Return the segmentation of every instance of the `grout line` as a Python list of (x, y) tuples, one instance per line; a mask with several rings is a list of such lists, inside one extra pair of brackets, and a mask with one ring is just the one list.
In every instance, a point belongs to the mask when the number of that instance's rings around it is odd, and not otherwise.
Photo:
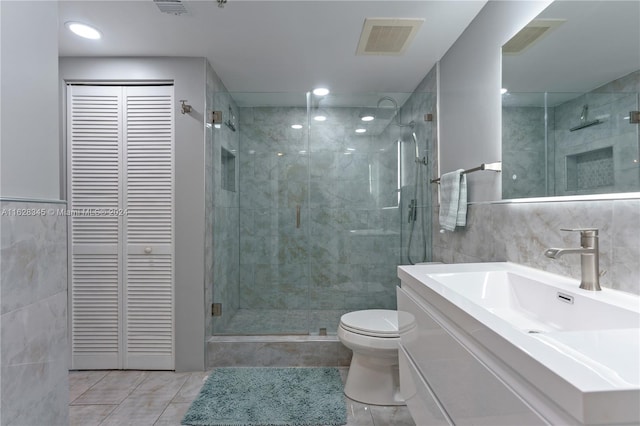
[[(77, 400), (83, 395), (90, 390), (105, 378), (110, 372), (111, 371), (104, 370), (105, 374), (99, 379), (94, 383), (91, 385), (80, 394), (72, 401), (69, 401), (69, 405), (75, 405), (72, 403)], [(114, 405), (112, 404), (75, 404), (78, 405)], [(86, 370), (88, 372), (99, 371), (101, 370)]]
[(157, 417), (153, 422), (152, 425), (155, 425), (158, 421), (162, 415), (166, 410), (171, 402), (170, 401), (172, 400), (169, 400), (161, 411), (159, 415)]
[[(101, 419), (99, 421), (98, 425), (102, 424), (119, 406), (120, 405), (114, 404), (110, 404), (108, 405), (113, 405), (113, 408)], [(106, 403), (105, 405), (107, 405)]]
[(180, 388), (178, 390), (175, 395), (171, 398), (170, 403), (180, 403), (178, 402), (174, 402), (174, 400), (180, 392), (186, 385), (189, 381), (191, 377), (195, 376), (196, 373), (191, 373), (187, 378)]

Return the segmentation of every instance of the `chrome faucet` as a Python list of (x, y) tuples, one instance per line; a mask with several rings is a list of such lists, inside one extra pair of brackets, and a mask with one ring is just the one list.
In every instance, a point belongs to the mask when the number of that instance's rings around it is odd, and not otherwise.
[(545, 251), (544, 255), (549, 258), (556, 259), (566, 254), (581, 254), (581, 279), (580, 288), (592, 291), (600, 291), (599, 279), (600, 275), (599, 270), (599, 256), (598, 233), (598, 229), (594, 228), (584, 228), (582, 229), (560, 229), (563, 231), (569, 231), (580, 232), (581, 248), (550, 248)]

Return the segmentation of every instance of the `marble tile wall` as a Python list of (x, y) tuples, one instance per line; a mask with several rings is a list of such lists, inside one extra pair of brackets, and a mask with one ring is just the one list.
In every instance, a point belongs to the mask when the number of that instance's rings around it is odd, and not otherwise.
[(434, 259), (448, 263), (502, 261), (511, 261), (580, 279), (580, 256), (567, 256), (554, 260), (544, 257), (543, 252), (548, 247), (579, 247), (579, 236), (570, 232), (562, 232), (559, 228), (594, 227), (600, 229), (600, 271), (605, 274), (600, 278), (602, 286), (640, 295), (640, 199), (617, 200), (525, 203), (474, 204), (469, 207), (467, 226), (454, 232), (440, 233), (437, 223), (437, 207), (434, 211)]
[[(224, 329), (226, 324), (239, 307), (239, 289), (238, 285), (239, 269), (239, 244), (238, 237), (239, 221), (238, 160), (239, 130), (234, 131), (224, 125), (217, 128), (208, 123), (206, 129), (205, 164), (206, 173), (205, 190), (205, 213), (206, 217), (205, 238), (205, 315), (206, 327), (205, 331), (207, 336)], [(224, 85), (211, 66), (207, 62), (206, 101), (208, 111), (215, 110), (222, 111), (224, 121), (229, 120), (229, 106), (238, 114), (238, 108)], [(235, 157), (235, 192), (223, 188), (223, 179), (222, 152), (223, 148)], [(223, 304), (222, 316), (213, 318), (209, 315), (212, 301)]]
[[(59, 425), (68, 425), (68, 378), (67, 309), (67, 247), (66, 216), (56, 214), (57, 209), (66, 209), (65, 203), (46, 203), (2, 200), (0, 206), (1, 213), (0, 222), (0, 346), (1, 424), (32, 425), (38, 424)], [(41, 211), (37, 216), (18, 216), (16, 211)]]

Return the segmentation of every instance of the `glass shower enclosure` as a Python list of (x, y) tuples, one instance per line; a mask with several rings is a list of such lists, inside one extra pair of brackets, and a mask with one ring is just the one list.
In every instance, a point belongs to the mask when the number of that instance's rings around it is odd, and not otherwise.
[[(212, 149), (208, 169), (211, 208), (208, 217), (213, 235), (210, 289), (214, 313), (211, 326), (213, 335), (331, 335), (336, 333), (340, 315), (350, 311), (364, 309), (395, 309), (396, 266), (407, 262), (408, 222), (415, 217), (412, 258), (424, 261), (430, 259), (429, 152), (436, 126), (422, 117), (436, 107), (433, 93), (393, 94), (331, 94), (321, 97), (308, 93), (215, 93), (213, 107), (222, 112), (222, 121), (210, 126)], [(415, 173), (421, 168), (419, 185), (425, 185), (422, 198), (414, 200)], [(385, 95), (394, 101), (379, 102)], [(418, 154), (424, 162), (415, 161)]]

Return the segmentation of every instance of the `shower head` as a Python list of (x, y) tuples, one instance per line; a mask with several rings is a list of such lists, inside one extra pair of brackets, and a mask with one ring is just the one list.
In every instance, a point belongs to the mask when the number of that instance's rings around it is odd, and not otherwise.
[(404, 124), (401, 122), (400, 113), (397, 101), (393, 98), (389, 96), (383, 96), (378, 100), (377, 104), (376, 109), (379, 109), (381, 104), (385, 101), (389, 101), (393, 104), (394, 112), (394, 116), (395, 124), (400, 127), (409, 127), (413, 128), (415, 125), (414, 121)]

